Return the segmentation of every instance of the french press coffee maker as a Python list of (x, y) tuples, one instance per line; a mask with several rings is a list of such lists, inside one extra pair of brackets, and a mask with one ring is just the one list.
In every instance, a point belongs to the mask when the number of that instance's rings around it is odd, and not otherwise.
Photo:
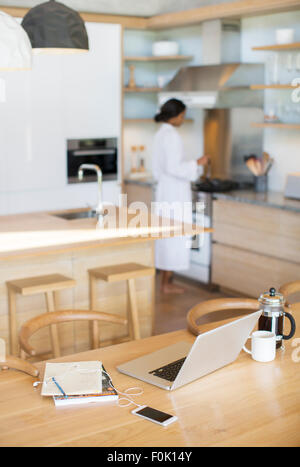
[[(290, 339), (294, 336), (296, 328), (295, 320), (292, 315), (284, 310), (285, 300), (283, 294), (277, 293), (275, 288), (270, 288), (269, 292), (261, 294), (258, 300), (262, 307), (262, 313), (259, 319), (258, 325), (258, 329), (273, 332), (276, 336), (276, 349), (281, 348), (282, 346), (282, 340)], [(290, 320), (291, 328), (290, 332), (287, 336), (283, 334), (284, 324), (284, 317), (286, 317)]]

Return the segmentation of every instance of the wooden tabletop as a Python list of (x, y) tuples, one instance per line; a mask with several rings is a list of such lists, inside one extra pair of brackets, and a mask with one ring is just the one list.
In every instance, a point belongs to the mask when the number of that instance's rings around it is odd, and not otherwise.
[[(119, 373), (116, 366), (129, 360), (179, 341), (193, 341), (195, 337), (183, 330), (60, 358), (55, 361), (101, 360), (118, 390), (124, 392), (127, 388), (138, 386), (145, 391), (134, 400), (139, 404), (144, 404), (177, 416), (179, 420), (166, 428), (132, 415), (133, 405), (122, 409), (115, 402), (104, 405), (61, 408), (55, 408), (52, 398), (42, 397), (39, 389), (34, 390), (32, 384), (36, 379), (19, 372), (10, 370), (0, 372), (0, 446), (55, 446), (158, 447), (231, 446), (300, 446), (299, 422), (300, 418), (300, 338), (285, 341), (285, 351), (277, 351), (276, 361), (268, 363), (258, 363), (242, 351), (235, 362), (190, 384), (171, 392), (159, 388)], [(45, 363), (39, 363), (42, 372)]]
[(97, 222), (95, 218), (86, 218), (67, 220), (58, 216), (56, 214), (86, 211), (86, 209), (79, 209), (51, 212), (42, 212), (0, 216), (0, 259), (11, 259), (36, 255), (56, 253), (94, 247), (106, 247), (141, 242), (182, 235), (192, 235), (196, 233), (209, 232), (213, 230), (173, 221), (169, 227), (167, 222), (150, 215), (144, 217), (139, 215), (138, 207), (135, 211), (125, 208), (119, 208), (115, 206), (105, 206), (108, 214), (105, 218), (105, 224), (103, 228), (96, 228)]

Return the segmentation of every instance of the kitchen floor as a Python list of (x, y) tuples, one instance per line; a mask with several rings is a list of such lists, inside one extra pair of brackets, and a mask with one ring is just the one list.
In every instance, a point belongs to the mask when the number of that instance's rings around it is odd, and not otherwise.
[(202, 301), (224, 297), (228, 297), (223, 292), (213, 291), (215, 292), (209, 290), (208, 286), (203, 285), (199, 285), (195, 282), (179, 278), (174, 278), (174, 282), (187, 290), (183, 295), (177, 295), (173, 294), (167, 295), (160, 292), (160, 276), (159, 272), (156, 276), (156, 295), (155, 318), (155, 324), (154, 333), (155, 335), (187, 328), (186, 327), (186, 315), (190, 308)]

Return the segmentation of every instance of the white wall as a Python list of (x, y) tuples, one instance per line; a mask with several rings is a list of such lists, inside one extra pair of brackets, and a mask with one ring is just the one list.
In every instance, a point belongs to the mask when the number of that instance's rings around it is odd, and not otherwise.
[[(96, 183), (67, 185), (66, 140), (70, 138), (120, 137), (121, 118), (121, 29), (119, 25), (88, 23), (87, 27), (90, 44), (90, 52), (81, 54), (66, 56), (45, 55), (34, 56), (32, 71), (0, 72), (0, 78), (5, 79), (6, 85), (6, 102), (0, 104), (0, 214), (78, 207), (96, 203), (97, 194)], [(104, 182), (104, 200), (113, 201), (118, 190), (116, 182)]]
[[(242, 20), (242, 44), (241, 53), (243, 62), (266, 62), (272, 53), (261, 51), (252, 51), (251, 47), (275, 44), (275, 33), (276, 29), (285, 28), (293, 28), (295, 31), (295, 42), (300, 42), (300, 11), (290, 12), (258, 17), (246, 18)], [(263, 130), (264, 148), (275, 160), (274, 166), (269, 173), (269, 186), (272, 191), (283, 191), (285, 186), (286, 174), (290, 172), (300, 171), (300, 130), (290, 129), (278, 129), (271, 128)], [(265, 110), (268, 112), (271, 108), (278, 112), (278, 103), (283, 102), (294, 111), (296, 106), (300, 107), (300, 103), (296, 104), (291, 101), (291, 91), (266, 90), (265, 93)], [(291, 79), (296, 76), (300, 77), (300, 70), (294, 70), (288, 75), (284, 61), (286, 57), (286, 52), (280, 52), (281, 61), (280, 72), (279, 76), (282, 83), (290, 82)], [(295, 120), (295, 112), (283, 112), (281, 116), (282, 120), (287, 122), (292, 121), (298, 121), (300, 124), (300, 114), (298, 114), (298, 120)], [(296, 50), (293, 54), (293, 60), (296, 54), (300, 53), (300, 50)]]
[[(125, 153), (124, 169), (125, 177), (131, 170), (130, 164), (131, 146), (144, 145), (146, 149), (145, 152), (145, 166), (147, 171), (151, 172), (152, 168), (152, 151), (155, 132), (159, 130), (159, 124), (155, 123), (138, 123), (130, 122), (125, 124), (124, 144), (124, 155)], [(189, 115), (194, 118), (194, 122), (186, 121), (182, 127), (178, 128), (179, 133), (183, 139), (186, 159), (195, 159), (203, 155), (203, 132), (199, 129), (203, 128), (204, 111), (197, 111)]]

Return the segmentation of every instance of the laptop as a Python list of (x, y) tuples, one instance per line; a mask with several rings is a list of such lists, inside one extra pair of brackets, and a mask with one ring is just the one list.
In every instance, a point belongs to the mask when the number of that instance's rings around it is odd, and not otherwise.
[(260, 310), (221, 326), (202, 334), (198, 335), (193, 344), (186, 342), (180, 342), (130, 361), (117, 367), (118, 371), (127, 375), (141, 380), (167, 390), (174, 390), (235, 361), (261, 314)]

